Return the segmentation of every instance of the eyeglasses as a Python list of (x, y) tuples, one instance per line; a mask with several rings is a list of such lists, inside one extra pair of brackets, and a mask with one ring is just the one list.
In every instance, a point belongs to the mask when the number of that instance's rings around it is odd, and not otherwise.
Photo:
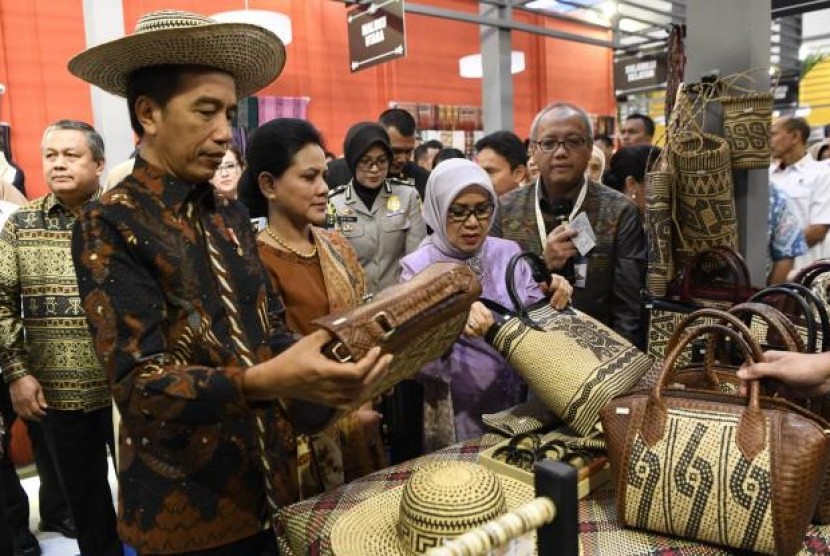
[(217, 173), (220, 172), (231, 172), (236, 171), (239, 167), (239, 165), (235, 163), (226, 163), (228, 164), (223, 164), (218, 167), (216, 171)]
[(366, 170), (370, 170), (374, 165), (379, 169), (383, 169), (389, 166), (390, 160), (388, 157), (381, 157), (376, 159), (360, 159), (357, 164), (361, 169)]
[(550, 138), (539, 141), (535, 141), (535, 143), (542, 152), (547, 153), (555, 152), (560, 145), (567, 151), (576, 150), (585, 146), (589, 143), (590, 139), (586, 137), (569, 137), (562, 140), (552, 139)]
[(489, 219), (493, 212), (495, 206), (491, 203), (482, 204), (471, 207), (456, 205), (451, 205), (448, 210), (448, 220), (452, 222), (462, 223), (467, 221), (470, 216), (474, 216), (477, 222), (480, 222)]

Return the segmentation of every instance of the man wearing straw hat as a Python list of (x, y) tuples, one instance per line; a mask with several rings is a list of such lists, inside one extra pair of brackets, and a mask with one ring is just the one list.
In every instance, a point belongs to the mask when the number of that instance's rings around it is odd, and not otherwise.
[(74, 236), (73, 253), (84, 304), (99, 357), (109, 377), (114, 398), (122, 414), (120, 449), (119, 534), (141, 554), (270, 555), (279, 553), (272, 528), (278, 508), (297, 500), (295, 426), (322, 422), (330, 410), (314, 404), (343, 407), (363, 395), (384, 373), (390, 360), (376, 349), (358, 363), (333, 363), (321, 355), (321, 347), (331, 338), (321, 331), (295, 342), (282, 329), (281, 305), (270, 290), (246, 212), (239, 203), (216, 205), (209, 182), (231, 141), (230, 124), (238, 98), (250, 95), (277, 78), (285, 62), (284, 44), (271, 32), (249, 24), (220, 24), (194, 13), (165, 11), (143, 15), (132, 35), (88, 49), (69, 61), (70, 72), (112, 93), (127, 98), (132, 126), (142, 143), (132, 173), (83, 212)]

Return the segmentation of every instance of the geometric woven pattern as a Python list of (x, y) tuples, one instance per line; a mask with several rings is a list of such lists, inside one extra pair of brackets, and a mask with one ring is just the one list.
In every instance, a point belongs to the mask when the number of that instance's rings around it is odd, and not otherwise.
[[(349, 509), (380, 493), (403, 485), (414, 470), (436, 460), (477, 461), (480, 452), (494, 446), (506, 438), (495, 435), (485, 435), (422, 457), (385, 469), (314, 498), (283, 508), (279, 538), (286, 554), (314, 554), (325, 556), (332, 554), (331, 529)], [(677, 556), (732, 556), (734, 552), (726, 548), (648, 531), (625, 528), (617, 516), (615, 490), (609, 482), (580, 500), (578, 516), (581, 554), (585, 556), (634, 555)], [(813, 526), (807, 530), (799, 555), (805, 556), (830, 553), (830, 526)], [(366, 518), (381, 527), (375, 514), (366, 514)], [(378, 554), (383, 553), (363, 551), (354, 554)]]
[(730, 147), (732, 164), (733, 169), (765, 169), (769, 167), (771, 152), (770, 144), (773, 97), (772, 93), (758, 93), (720, 99), (723, 109), (724, 135)]
[(631, 447), (624, 501), (624, 522), (631, 526), (767, 554), (776, 554), (773, 532), (772, 491), (769, 440), (764, 449), (749, 462), (735, 445), (740, 415), (732, 413), (716, 413), (669, 409), (665, 436), (649, 448), (638, 433)]
[(687, 263), (686, 257), (709, 248), (719, 246), (737, 247), (737, 224), (733, 190), (729, 147), (723, 139), (709, 134), (693, 134), (678, 139), (675, 143), (675, 163), (678, 179), (675, 202), (678, 223), (687, 252), (677, 254), (685, 260), (677, 261), (679, 265)]
[(648, 247), (647, 288), (651, 295), (658, 297), (666, 296), (667, 284), (673, 275), (672, 238), (673, 221), (672, 214), (672, 193), (674, 178), (673, 172), (664, 171), (646, 173), (646, 194), (647, 198), (645, 216)]
[[(361, 555), (403, 555), (422, 554), (442, 543), (445, 538), (452, 538), (477, 527), (508, 510), (512, 510), (533, 500), (533, 487), (504, 475), (496, 475), (476, 463), (456, 461), (435, 461), (425, 465), (403, 465), (415, 471), (410, 475), (401, 471), (391, 477), (396, 483), (409, 477), (409, 481), (404, 485), (362, 498), (362, 503), (349, 505), (333, 523), (329, 522), (330, 531), (330, 552), (325, 549), (321, 552), (344, 556)], [(312, 546), (305, 553), (319, 553)]]
[(529, 312), (530, 319), (544, 330), (535, 330), (516, 317), (501, 325), (493, 340), (493, 347), (499, 351), (549, 409), (580, 435), (587, 435), (598, 421), (600, 409), (613, 397), (627, 392), (651, 366), (649, 358), (614, 331), (587, 315), (575, 310), (555, 311), (545, 302)]

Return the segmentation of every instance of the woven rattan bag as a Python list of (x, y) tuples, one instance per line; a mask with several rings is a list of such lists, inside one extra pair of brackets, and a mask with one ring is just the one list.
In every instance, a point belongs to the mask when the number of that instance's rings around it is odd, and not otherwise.
[(543, 261), (533, 254), (523, 253), (514, 256), (508, 265), (506, 278), (511, 299), (518, 312), (511, 311), (490, 301), (486, 303), (497, 314), (496, 325), (488, 332), (487, 339), (505, 358), (547, 407), (577, 433), (583, 436), (589, 434), (597, 422), (601, 407), (613, 397), (628, 391), (650, 367), (650, 359), (624, 338), (592, 317), (572, 308), (560, 311), (551, 308), (547, 300), (543, 300), (527, 308), (523, 307), (513, 284), (513, 272), (520, 259), (528, 260), (534, 269), (534, 276), (539, 282), (546, 278), (547, 272)]
[(763, 361), (761, 349), (752, 336), (718, 324), (678, 330), (678, 340), (665, 362), (657, 385), (651, 390), (634, 392), (611, 401), (602, 411), (602, 422), (608, 445), (617, 497), (618, 517), (627, 526), (768, 554), (795, 554), (800, 547), (817, 502), (830, 451), (830, 443), (824, 431), (829, 425), (817, 416), (783, 400), (761, 397), (759, 381), (750, 381), (748, 397), (708, 391), (670, 387), (679, 355), (692, 341), (712, 335), (729, 338), (749, 362)]
[(721, 79), (721, 87), (726, 95), (716, 99), (723, 107), (723, 120), (724, 136), (730, 148), (732, 169), (765, 169), (769, 167), (771, 155), (771, 127), (773, 107), (773, 92), (757, 92), (749, 87), (753, 81), (748, 72)]
[(677, 173), (677, 187), (675, 191), (676, 214), (681, 235), (686, 251), (675, 250), (678, 266), (684, 266), (696, 253), (715, 246), (737, 247), (737, 225), (729, 147), (723, 139), (714, 135), (689, 131), (674, 139), (674, 162)]

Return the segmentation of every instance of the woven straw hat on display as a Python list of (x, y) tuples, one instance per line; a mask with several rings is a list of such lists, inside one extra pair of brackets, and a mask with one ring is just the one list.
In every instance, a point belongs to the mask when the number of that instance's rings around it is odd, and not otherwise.
[(148, 13), (140, 18), (133, 34), (89, 48), (72, 58), (68, 65), (69, 71), (76, 76), (113, 94), (126, 97), (127, 77), (138, 69), (159, 65), (200, 65), (225, 71), (234, 77), (239, 98), (247, 97), (272, 82), (281, 72), (285, 63), (285, 46), (274, 33), (256, 25), (239, 23), (219, 23), (207, 17), (190, 12), (165, 10)]
[(534, 496), (534, 487), (502, 475), (496, 475), (480, 465), (466, 462), (446, 461), (429, 464), (415, 471), (405, 485), (388, 490), (361, 503), (343, 514), (334, 525), (331, 535), (332, 551), (339, 556), (365, 554), (404, 555), (423, 554), (433, 547), (441, 545), (444, 539), (456, 537), (532, 500)]

